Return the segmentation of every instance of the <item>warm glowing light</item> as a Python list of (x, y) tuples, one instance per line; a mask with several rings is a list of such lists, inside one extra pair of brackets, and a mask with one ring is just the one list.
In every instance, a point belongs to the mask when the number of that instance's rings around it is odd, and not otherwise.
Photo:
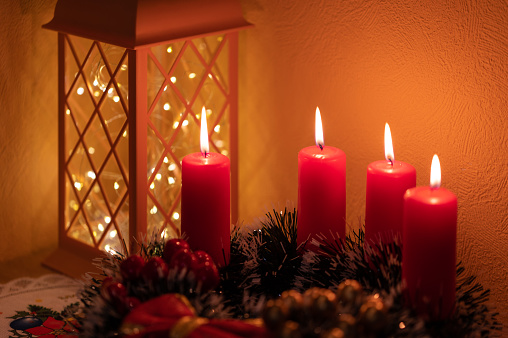
[(164, 91), (166, 91), (168, 86), (167, 85), (164, 87)]
[(108, 94), (112, 94), (114, 89), (113, 88), (109, 88), (108, 90)]
[(385, 159), (393, 164), (394, 160), (394, 153), (392, 140), (390, 128), (387, 122), (385, 125), (384, 141), (385, 147)]
[(111, 231), (109, 234), (110, 238), (112, 238), (116, 237), (117, 233), (117, 231), (115, 230)]
[(173, 130), (174, 129), (178, 128), (179, 124), (179, 122), (174, 122), (173, 126)]
[(169, 103), (165, 103), (163, 107), (163, 108), (165, 111), (169, 111), (170, 109), (170, 104)]
[(172, 76), (170, 79), (172, 83), (175, 83), (177, 79), (175, 78), (177, 77)]
[(95, 91), (94, 94), (95, 97), (99, 97), (100, 96), (100, 92), (99, 91)]
[(433, 157), (431, 167), (430, 184), (431, 188), (439, 188), (441, 184), (441, 171), (440, 162), (438, 157), (436, 153)]
[(404, 329), (406, 327), (404, 323), (405, 322), (400, 322), (399, 324), (399, 328), (402, 329)]
[(169, 184), (173, 184), (177, 181), (172, 177), (168, 177), (168, 182)]
[(118, 182), (114, 182), (114, 189), (117, 190), (121, 187), (120, 186)]
[(154, 215), (155, 214), (159, 211), (158, 210), (156, 206), (153, 206), (150, 210), (150, 214)]
[(93, 84), (94, 86), (98, 86), (99, 84), (98, 80), (96, 79), (94, 79)]
[(164, 157), (163, 162), (165, 163), (169, 163), (169, 161), (168, 157)]
[(214, 128), (214, 131), (217, 133), (221, 132), (220, 131), (220, 125), (216, 125)]
[(99, 232), (100, 230), (101, 232), (104, 231), (104, 227), (100, 222), (98, 225)]
[(109, 224), (111, 221), (111, 217), (107, 216), (103, 218), (105, 219), (104, 220), (106, 224)]
[(155, 187), (155, 185), (153, 181), (150, 185), (150, 189), (152, 189), (152, 191)]
[(220, 140), (217, 140), (216, 143), (217, 147), (221, 148), (222, 147), (224, 146), (224, 141)]
[(82, 191), (81, 190), (83, 186), (83, 184), (79, 182), (75, 182), (74, 185), (74, 186), (78, 191)]
[(114, 102), (119, 102), (120, 100), (119, 96), (114, 96), (113, 99)]
[(178, 220), (180, 218), (180, 214), (178, 212), (174, 212), (172, 216), (174, 218), (172, 219)]
[(227, 156), (228, 155), (228, 151), (226, 150), (222, 150), (221, 153), (222, 155)]
[(168, 231), (166, 228), (161, 234), (161, 238), (164, 239), (168, 237)]
[(72, 200), (70, 202), (70, 206), (73, 210), (77, 211), (79, 208), (78, 202), (77, 204), (76, 201)]
[(323, 149), (324, 145), (324, 139), (322, 123), (320, 111), (318, 107), (316, 108), (315, 121), (315, 141), (317, 146), (321, 149)]
[(94, 154), (95, 152), (95, 148), (91, 147), (89, 147), (88, 150), (89, 154)]
[(105, 245), (105, 251), (108, 251), (106, 252), (111, 253), (111, 250), (109, 245)]
[(206, 158), (206, 156), (209, 152), (208, 132), (207, 128), (206, 113), (205, 107), (203, 105), (201, 116), (201, 121), (200, 142), (200, 146), (201, 152)]
[(127, 130), (125, 130), (122, 135), (124, 138), (127, 137)]
[(87, 176), (92, 179), (95, 179), (96, 178), (96, 174), (92, 171), (88, 171)]
[(191, 79), (193, 79), (197, 76), (196, 75), (195, 73), (191, 73), (187, 76)]
[(172, 53), (172, 46), (169, 46), (167, 49), (167, 53)]
[(162, 175), (163, 174), (157, 173), (155, 177), (156, 179), (156, 180), (160, 181), (162, 177)]
[(184, 120), (182, 123), (182, 126), (186, 126), (190, 123), (189, 122), (188, 120)]
[(71, 111), (70, 113), (70, 109), (67, 109), (66, 112), (67, 115), (70, 115)]
[(169, 165), (168, 168), (169, 171), (174, 171), (176, 169), (176, 165), (177, 164), (173, 163)]

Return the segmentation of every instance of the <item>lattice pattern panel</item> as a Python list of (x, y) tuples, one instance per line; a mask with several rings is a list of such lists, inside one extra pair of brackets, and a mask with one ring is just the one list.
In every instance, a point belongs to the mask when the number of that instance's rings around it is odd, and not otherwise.
[(229, 83), (229, 43), (227, 35), (215, 35), (192, 40), (183, 41), (151, 48), (148, 55), (148, 183), (148, 233), (158, 232), (162, 237), (173, 236), (180, 231), (181, 159), (190, 152), (199, 152), (199, 134), (201, 107), (206, 106), (211, 150), (227, 155), (230, 149), (229, 128), (230, 105), (231, 101)]
[(65, 55), (65, 162), (64, 169), (66, 194), (65, 199), (65, 231), (67, 236), (99, 249), (108, 251), (114, 247), (120, 247), (121, 243), (129, 238), (128, 169), (129, 152), (128, 129), (128, 97), (127, 50), (114, 46), (72, 36), (65, 35), (64, 41)]

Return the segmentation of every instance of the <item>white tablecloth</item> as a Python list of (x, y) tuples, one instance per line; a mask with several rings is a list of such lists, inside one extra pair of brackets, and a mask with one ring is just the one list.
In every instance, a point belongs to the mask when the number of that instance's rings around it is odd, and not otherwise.
[(77, 281), (63, 275), (51, 274), (36, 278), (20, 278), (0, 285), (0, 337), (28, 337), (32, 336), (57, 337), (73, 336), (77, 335), (76, 327), (76, 321), (69, 315), (72, 305), (79, 302), (77, 292), (82, 285)]

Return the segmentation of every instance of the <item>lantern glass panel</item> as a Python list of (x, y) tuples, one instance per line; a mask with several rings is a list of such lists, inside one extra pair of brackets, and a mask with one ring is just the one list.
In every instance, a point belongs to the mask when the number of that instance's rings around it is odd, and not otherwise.
[(230, 127), (228, 122), (229, 112), (229, 106), (224, 112), (218, 121), (213, 128), (214, 132), (211, 136), (211, 142), (213, 145), (215, 151), (229, 157), (230, 143)]
[(227, 152), (229, 145), (229, 110), (228, 67), (229, 43), (226, 35), (221, 34), (156, 46), (150, 49), (147, 66), (148, 76), (148, 108), (149, 120), (147, 145), (148, 149), (148, 183), (149, 191), (147, 199), (148, 217), (147, 230), (149, 234), (157, 233), (162, 237), (173, 237), (179, 233), (180, 221), (181, 161), (186, 154), (200, 151), (199, 142), (201, 112), (202, 106), (206, 107), (209, 133), (212, 144), (211, 151)]
[(66, 175), (65, 220), (67, 236), (97, 248), (107, 249), (120, 246), (122, 238), (128, 238), (128, 162), (129, 158), (127, 125), (128, 103), (128, 87), (127, 50), (123, 48), (64, 34), (65, 72), (64, 76), (65, 104), (65, 149), (66, 161), (64, 170)]

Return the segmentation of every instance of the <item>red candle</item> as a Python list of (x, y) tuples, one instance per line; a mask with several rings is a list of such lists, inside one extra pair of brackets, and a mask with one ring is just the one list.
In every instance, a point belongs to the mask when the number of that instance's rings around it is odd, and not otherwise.
[(402, 232), (404, 197), (406, 190), (416, 186), (416, 171), (414, 167), (407, 163), (399, 161), (395, 161), (391, 135), (389, 126), (386, 122), (385, 127), (385, 156), (386, 160), (377, 161), (369, 164), (367, 170), (366, 208), (365, 219), (365, 236), (366, 242), (376, 241), (380, 235), (385, 241), (392, 241), (395, 235), (401, 236)]
[(457, 198), (452, 192), (440, 187), (441, 179), (441, 172), (438, 156), (434, 155), (431, 170), (431, 187), (417, 187), (408, 190), (404, 197), (405, 201), (403, 231), (403, 247), (402, 276), (407, 288), (407, 296), (410, 303), (420, 313), (435, 318), (446, 318), (453, 312), (455, 300), (456, 257)]
[(317, 234), (321, 233), (328, 237), (330, 236), (330, 230), (333, 234), (338, 233), (341, 238), (345, 238), (346, 182), (346, 154), (341, 150), (330, 146), (325, 147), (322, 128), (320, 112), (317, 107), (316, 112), (316, 146), (306, 147), (299, 152), (298, 159), (298, 224), (297, 237), (298, 243), (305, 241), (310, 235), (311, 240)]
[[(209, 153), (207, 128), (206, 123), (206, 112), (203, 106), (201, 118), (201, 153), (193, 153), (184, 157), (182, 163), (181, 224), (181, 229), (188, 237), (188, 243), (193, 250), (203, 250), (210, 254), (217, 265), (224, 265), (229, 260), (230, 246), (230, 161), (226, 156), (216, 153)], [(224, 262), (224, 254), (226, 258)]]

